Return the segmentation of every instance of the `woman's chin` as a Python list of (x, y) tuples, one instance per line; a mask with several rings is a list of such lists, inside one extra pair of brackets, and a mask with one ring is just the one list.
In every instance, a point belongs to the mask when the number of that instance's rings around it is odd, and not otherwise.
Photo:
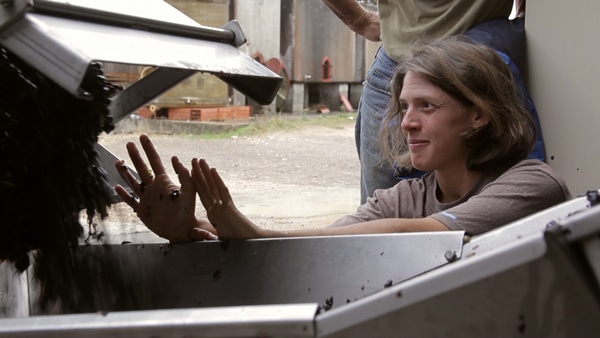
[(432, 169), (428, 166), (423, 164), (415, 163), (413, 161), (413, 168), (421, 171), (426, 172), (432, 171)]

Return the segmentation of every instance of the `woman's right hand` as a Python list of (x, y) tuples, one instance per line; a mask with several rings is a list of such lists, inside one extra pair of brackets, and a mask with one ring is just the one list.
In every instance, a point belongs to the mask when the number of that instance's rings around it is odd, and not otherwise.
[(195, 209), (196, 197), (189, 171), (174, 155), (172, 159), (172, 165), (178, 176), (181, 186), (174, 183), (167, 174), (157, 151), (147, 135), (140, 135), (140, 141), (150, 164), (150, 168), (143, 159), (136, 145), (132, 142), (127, 144), (128, 153), (140, 178), (139, 182), (129, 171), (122, 160), (115, 164), (118, 171), (130, 187), (136, 196), (132, 195), (122, 187), (118, 185), (114, 188), (120, 198), (132, 208), (140, 219), (148, 228), (159, 236), (174, 242), (185, 242), (195, 240), (217, 239), (214, 229), (210, 223), (195, 217)]

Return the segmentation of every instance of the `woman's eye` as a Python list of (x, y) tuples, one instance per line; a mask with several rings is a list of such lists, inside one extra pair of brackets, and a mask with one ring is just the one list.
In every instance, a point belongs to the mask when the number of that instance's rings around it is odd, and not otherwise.
[(424, 102), (422, 105), (423, 110), (428, 111), (432, 110), (436, 107), (434, 105), (428, 102)]
[(401, 112), (405, 113), (407, 112), (409, 107), (408, 104), (400, 104), (400, 108)]

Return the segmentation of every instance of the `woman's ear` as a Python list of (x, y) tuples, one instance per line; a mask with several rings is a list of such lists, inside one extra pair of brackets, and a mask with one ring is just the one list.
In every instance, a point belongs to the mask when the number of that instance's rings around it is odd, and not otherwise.
[(490, 120), (488, 115), (483, 113), (483, 112), (480, 108), (476, 106), (472, 108), (471, 116), (471, 119), (470, 123), (472, 128), (476, 130), (481, 128), (488, 124)]

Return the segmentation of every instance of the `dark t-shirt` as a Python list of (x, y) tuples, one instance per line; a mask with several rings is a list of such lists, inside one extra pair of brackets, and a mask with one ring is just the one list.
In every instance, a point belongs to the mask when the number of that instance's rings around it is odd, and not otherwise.
[(368, 199), (366, 203), (360, 206), (354, 214), (346, 216), (333, 223), (331, 226), (341, 226), (384, 218), (418, 218), (431, 217), (439, 221), (451, 230), (462, 230), (471, 235), (477, 235), (512, 222), (570, 199), (571, 195), (563, 179), (547, 164), (538, 160), (523, 160), (501, 174), (484, 175), (465, 195), (458, 200), (450, 203), (440, 203), (436, 197), (437, 184), (434, 173), (427, 173), (422, 178), (405, 180), (388, 189), (376, 190), (373, 197)]

